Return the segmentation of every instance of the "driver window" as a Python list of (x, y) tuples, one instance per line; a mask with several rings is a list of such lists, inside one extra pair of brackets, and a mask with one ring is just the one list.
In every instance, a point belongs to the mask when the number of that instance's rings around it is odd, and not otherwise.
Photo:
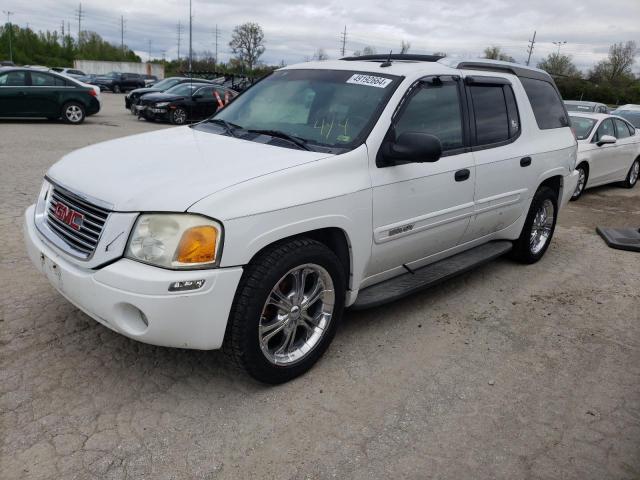
[(463, 133), (458, 86), (452, 82), (446, 82), (440, 85), (427, 85), (419, 89), (410, 99), (401, 114), (395, 126), (396, 139), (403, 132), (422, 132), (436, 136), (441, 142), (443, 151), (450, 150), (463, 147)]
[(593, 138), (593, 142), (598, 142), (603, 136), (607, 135), (611, 136), (615, 136), (614, 126), (611, 119), (607, 119), (602, 122)]

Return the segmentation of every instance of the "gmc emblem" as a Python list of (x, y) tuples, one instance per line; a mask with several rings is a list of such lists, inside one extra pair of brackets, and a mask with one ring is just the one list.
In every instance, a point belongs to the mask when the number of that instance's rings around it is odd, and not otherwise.
[(73, 210), (67, 206), (57, 201), (54, 211), (54, 216), (59, 220), (64, 223), (68, 225), (75, 230), (80, 230), (83, 223), (84, 215), (78, 212)]

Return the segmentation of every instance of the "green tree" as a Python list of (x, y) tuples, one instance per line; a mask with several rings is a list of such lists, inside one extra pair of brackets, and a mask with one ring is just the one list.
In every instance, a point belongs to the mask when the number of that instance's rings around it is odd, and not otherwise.
[(489, 59), (504, 61), (511, 62), (515, 63), (515, 59), (502, 51), (500, 46), (491, 46), (484, 49), (484, 58)]
[(629, 83), (634, 80), (632, 69), (639, 51), (637, 45), (634, 41), (628, 41), (625, 43), (616, 43), (610, 47), (607, 59), (598, 62), (589, 73), (589, 78), (596, 82)]
[(537, 67), (545, 71), (551, 75), (569, 77), (580, 77), (581, 73), (572, 62), (572, 57), (558, 53), (552, 53), (543, 60), (538, 63)]

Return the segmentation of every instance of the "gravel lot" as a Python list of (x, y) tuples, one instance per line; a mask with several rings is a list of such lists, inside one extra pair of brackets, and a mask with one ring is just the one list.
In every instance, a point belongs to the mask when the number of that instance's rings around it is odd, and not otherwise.
[(591, 190), (562, 213), (551, 249), (540, 263), (526, 267), (502, 259), (427, 292), (375, 310), (349, 313), (324, 359), (308, 375), (280, 387), (266, 387), (227, 367), (219, 353), (160, 348), (137, 343), (104, 328), (66, 302), (28, 262), (22, 243), (22, 213), (35, 199), (45, 170), (63, 154), (91, 143), (162, 127), (135, 119), (124, 110), (122, 95), (104, 94), (104, 110), (78, 127), (42, 121), (0, 121), (0, 286), (0, 476), (4, 479), (244, 478), (550, 479), (640, 479), (640, 254), (609, 249), (595, 233), (596, 225), (640, 227), (640, 186), (630, 191), (612, 186)]

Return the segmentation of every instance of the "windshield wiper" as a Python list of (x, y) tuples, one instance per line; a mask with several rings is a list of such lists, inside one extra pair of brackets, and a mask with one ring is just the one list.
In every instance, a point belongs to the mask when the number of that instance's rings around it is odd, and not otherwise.
[(307, 145), (307, 141), (302, 138), (288, 134), (285, 132), (279, 130), (261, 129), (248, 129), (247, 131), (251, 133), (263, 134), (287, 140), (301, 148), (308, 151), (312, 151), (312, 149)]
[(222, 119), (213, 118), (208, 120), (209, 123), (214, 123), (220, 125), (225, 129), (225, 133), (226, 133), (230, 136), (237, 138), (235, 131), (241, 127), (237, 125), (228, 122)]

